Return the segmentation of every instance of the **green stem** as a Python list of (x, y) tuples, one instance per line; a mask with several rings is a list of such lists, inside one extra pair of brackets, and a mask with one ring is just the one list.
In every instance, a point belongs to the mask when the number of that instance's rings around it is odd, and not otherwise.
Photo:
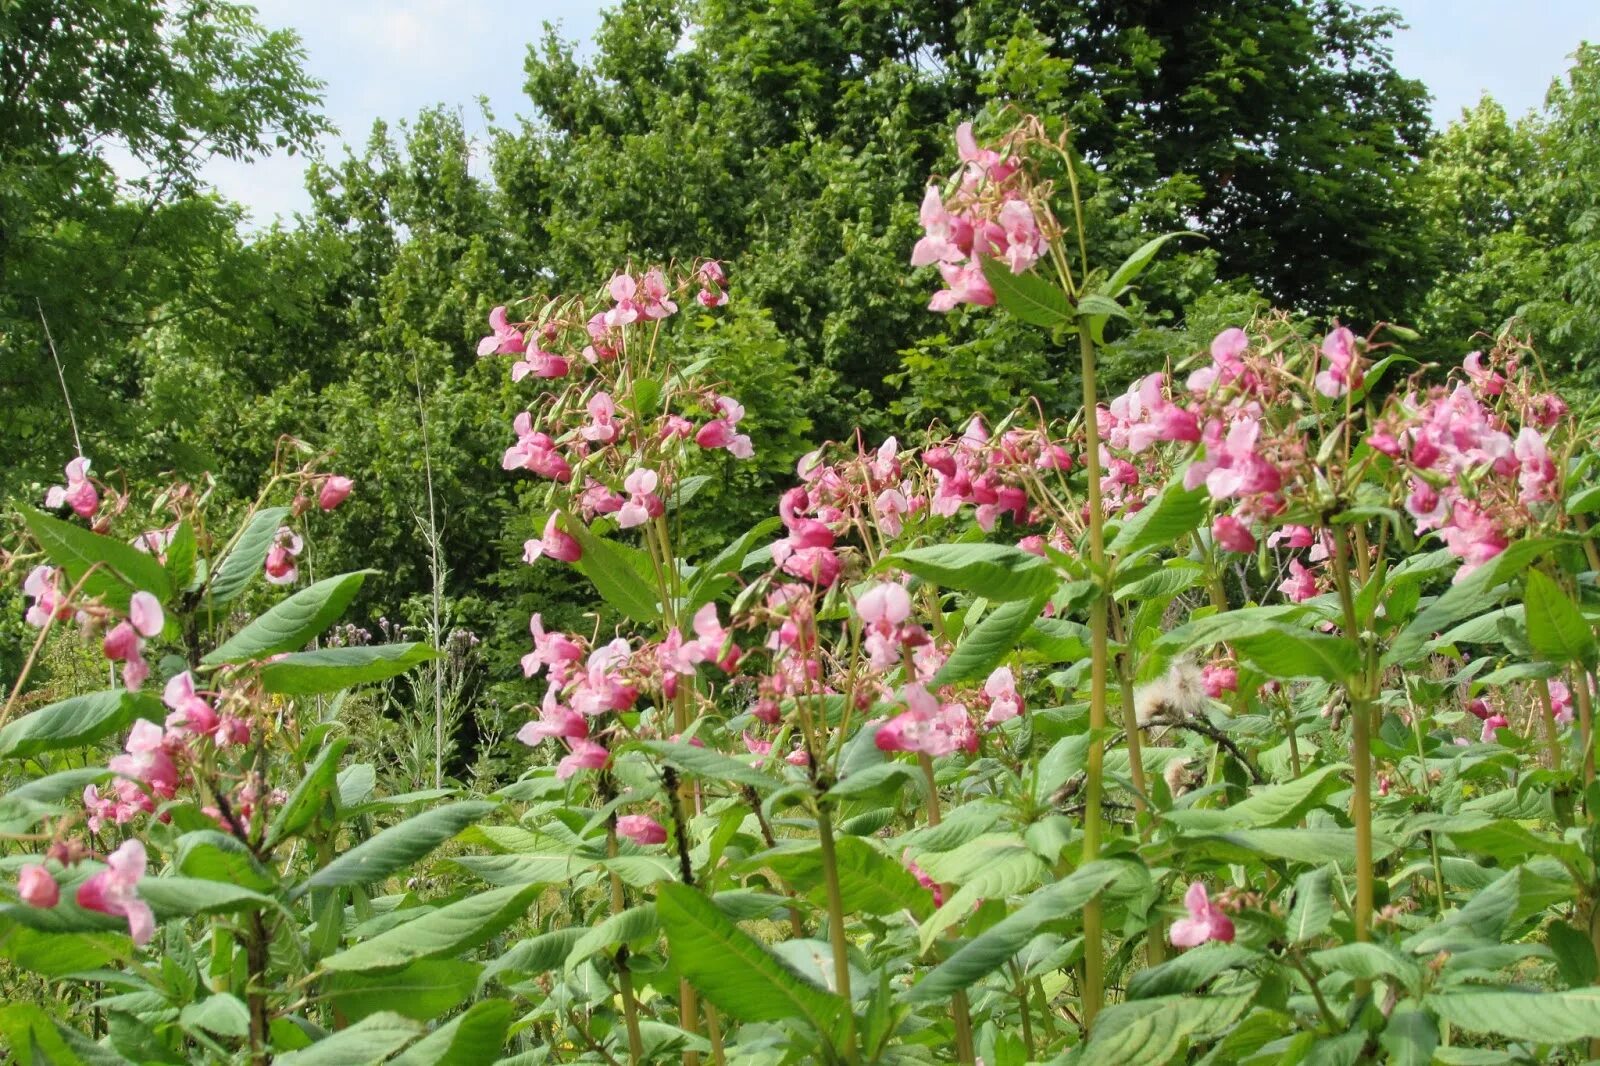
[(820, 851), (826, 888), (829, 919), (829, 933), (834, 965), (836, 991), (844, 1000), (846, 1016), (845, 1046), (843, 1050), (846, 1060), (853, 1063), (857, 1060), (856, 1043), (850, 982), (847, 941), (845, 931), (845, 912), (838, 873), (831, 814), (825, 803), (819, 801), (816, 810), (818, 825)]
[[(952, 1016), (955, 1031), (957, 1060), (963, 1063), (975, 1063), (975, 1047), (973, 1043), (970, 1013), (970, 1003), (965, 990), (954, 992), (951, 1002)], [(932, 758), (925, 753), (918, 753), (918, 761), (926, 782), (927, 792), (926, 810), (929, 827), (935, 827), (941, 824), (942, 810)], [(942, 886), (947, 898), (954, 890), (954, 886)]]
[(1357, 894), (1354, 918), (1356, 940), (1365, 942), (1370, 936), (1370, 923), (1374, 902), (1374, 871), (1372, 857), (1372, 774), (1371, 733), (1373, 712), (1370, 696), (1366, 649), (1360, 622), (1355, 612), (1349, 563), (1350, 545), (1345, 526), (1334, 524), (1335, 550), (1330, 557), (1343, 613), (1347, 639), (1353, 641), (1361, 652), (1363, 667), (1346, 685), (1352, 721), (1352, 761), (1354, 765), (1354, 781), (1350, 814), (1355, 829)]
[[(1090, 724), (1091, 738), (1086, 765), (1083, 859), (1086, 863), (1098, 858), (1102, 833), (1103, 773), (1109, 656), (1108, 645), (1108, 588), (1101, 587), (1090, 608), (1091, 658)], [(1079, 331), (1085, 431), (1085, 460), (1089, 514), (1090, 563), (1095, 580), (1105, 582), (1104, 510), (1100, 487), (1101, 472), (1096, 411), (1097, 407), (1095, 351), (1085, 323), (1080, 322)], [(1097, 897), (1086, 905), (1083, 912), (1085, 947), (1082, 998), (1083, 1023), (1086, 1031), (1104, 1004), (1104, 942), (1101, 904)]]
[[(637, 1004), (627, 959), (627, 949), (623, 946), (614, 958), (630, 1051), (630, 1062), (636, 1065), (644, 1060), (642, 1036), (639, 1025)], [(611, 911), (613, 915), (620, 914), (626, 907), (624, 886), (619, 874), (614, 870), (610, 873)], [(607, 833), (607, 854), (614, 858), (619, 854), (614, 814)]]

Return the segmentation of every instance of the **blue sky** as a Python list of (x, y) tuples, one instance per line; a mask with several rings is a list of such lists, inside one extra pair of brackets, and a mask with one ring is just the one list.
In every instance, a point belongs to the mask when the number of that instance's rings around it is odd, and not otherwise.
[[(506, 125), (526, 107), (521, 92), (525, 46), (541, 37), (543, 21), (558, 22), (563, 37), (586, 42), (598, 26), (601, 3), (564, 0), (254, 0), (263, 24), (297, 29), (305, 45), (310, 72), (326, 82), (326, 114), (342, 133), (324, 147), (332, 159), (342, 154), (342, 138), (361, 144), (375, 119), (399, 120), (437, 102), (462, 107), (472, 130), (482, 132), (476, 100), (485, 96), (498, 122)], [(1396, 63), (1403, 73), (1422, 80), (1434, 94), (1434, 121), (1443, 125), (1487, 91), (1516, 115), (1539, 106), (1549, 85), (1567, 66), (1566, 58), (1583, 39), (1600, 43), (1600, 0), (1390, 0), (1409, 26), (1394, 41)], [(249, 206), (257, 225), (306, 207), (302, 159), (279, 156), (249, 164), (213, 162), (206, 174), (222, 193)]]

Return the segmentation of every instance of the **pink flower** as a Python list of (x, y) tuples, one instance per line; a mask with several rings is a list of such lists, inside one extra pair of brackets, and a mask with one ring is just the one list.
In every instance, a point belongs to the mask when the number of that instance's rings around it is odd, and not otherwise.
[(589, 421), (580, 430), (581, 436), (590, 441), (598, 443), (609, 443), (616, 439), (618, 432), (618, 427), (615, 421), (615, 405), (611, 396), (604, 391), (593, 394), (586, 404)]
[(53, 618), (59, 620), (69, 616), (71, 611), (60, 586), (60, 572), (47, 565), (40, 565), (33, 568), (25, 579), (23, 587), (25, 595), (33, 600), (26, 614), (26, 621), (32, 625), (42, 627)]
[(1189, 916), (1174, 922), (1169, 931), (1169, 939), (1176, 947), (1194, 947), (1211, 940), (1230, 942), (1234, 939), (1235, 931), (1232, 921), (1211, 903), (1205, 885), (1198, 881), (1192, 883), (1187, 890), (1184, 902)]
[(1473, 350), (1463, 359), (1463, 367), (1474, 387), (1482, 396), (1496, 396), (1502, 393), (1506, 384), (1506, 378), (1492, 369), (1484, 367), (1482, 352)]
[(702, 286), (696, 297), (698, 302), (703, 306), (709, 308), (725, 305), (728, 301), (726, 274), (717, 260), (707, 260), (697, 269), (695, 277)]
[(1496, 731), (1508, 727), (1509, 723), (1506, 717), (1500, 714), (1493, 714), (1484, 720), (1480, 737), (1480, 743), (1492, 743), (1497, 742)]
[(1519, 502), (1530, 504), (1553, 501), (1558, 497), (1560, 490), (1560, 481), (1556, 467), (1547, 450), (1545, 438), (1535, 428), (1524, 426), (1514, 443), (1514, 452), (1519, 464)]
[(975, 260), (964, 265), (940, 263), (939, 269), (947, 287), (936, 292), (928, 304), (928, 309), (937, 312), (947, 312), (962, 302), (985, 307), (995, 305), (995, 295), (984, 276), (980, 263)]
[(324, 511), (330, 511), (338, 507), (351, 493), (354, 483), (352, 479), (339, 475), (331, 475), (323, 481), (319, 494), (318, 505)]
[(930, 890), (935, 908), (943, 905), (943, 887), (933, 879), (912, 860), (909, 849), (902, 854), (902, 861), (907, 870), (915, 877), (921, 887)]
[(1470, 501), (1458, 499), (1450, 513), (1449, 522), (1439, 531), (1447, 549), (1463, 560), (1452, 581), (1458, 583), (1474, 570), (1499, 554), (1508, 546), (1508, 540), (1492, 517)]
[(273, 545), (269, 551), (264, 566), (266, 578), (269, 583), (280, 585), (291, 585), (297, 580), (298, 572), (295, 559), (303, 549), (303, 542), (289, 527), (283, 526), (277, 531)]
[(160, 634), (164, 626), (164, 614), (161, 603), (153, 594), (143, 591), (133, 593), (130, 601), (129, 620), (134, 628), (141, 636), (152, 638)]
[(554, 668), (559, 664), (577, 662), (583, 658), (583, 648), (569, 637), (559, 632), (546, 632), (542, 624), (541, 613), (533, 613), (530, 618), (530, 630), (534, 640), (534, 650), (524, 657), (521, 661), (525, 677), (533, 678), (546, 666)]
[(1201, 671), (1202, 684), (1208, 697), (1219, 700), (1225, 693), (1237, 691), (1238, 685), (1238, 676), (1235, 668), (1217, 663), (1208, 663)]
[(1313, 598), (1320, 593), (1315, 576), (1295, 558), (1289, 562), (1290, 577), (1281, 582), (1278, 587), (1288, 599), (1294, 602), (1303, 602)]
[(540, 379), (553, 379), (567, 376), (570, 371), (570, 363), (568, 359), (542, 350), (536, 346), (525, 354), (525, 358), (513, 363), (511, 375), (513, 382), (519, 382), (530, 376)]
[(868, 626), (882, 623), (892, 627), (901, 625), (909, 618), (912, 606), (909, 594), (902, 584), (886, 582), (873, 585), (859, 597), (856, 603), (857, 616)]
[(1018, 199), (1011, 199), (1002, 206), (997, 220), (1004, 233), (1005, 249), (1000, 257), (1007, 263), (1013, 274), (1022, 274), (1032, 266), (1044, 253), (1046, 245), (1031, 209), (1025, 201)]
[(45, 503), (48, 508), (57, 509), (63, 506), (70, 506), (75, 513), (84, 518), (92, 517), (99, 507), (99, 496), (94, 484), (89, 480), (90, 460), (81, 456), (71, 461), (65, 468), (66, 486), (53, 486), (47, 491)]
[(530, 746), (535, 746), (547, 738), (558, 737), (574, 740), (588, 738), (588, 719), (558, 702), (553, 688), (547, 691), (541, 710), (539, 720), (525, 723), (515, 736), (519, 741)]
[(582, 738), (569, 738), (570, 754), (561, 759), (558, 765), (556, 776), (558, 780), (566, 780), (581, 770), (603, 768), (609, 760), (609, 754), (606, 748), (599, 744)]
[(646, 815), (625, 815), (618, 818), (616, 828), (619, 835), (626, 837), (641, 845), (658, 845), (666, 842), (667, 836), (665, 828), (654, 819)]
[(195, 690), (192, 673), (185, 671), (172, 677), (167, 683), (163, 692), (163, 702), (172, 712), (165, 721), (168, 730), (181, 730), (201, 734), (215, 733), (220, 721), (215, 710)]
[(525, 341), (521, 331), (509, 323), (505, 306), (498, 306), (491, 311), (489, 318), (491, 333), (480, 340), (477, 350), (478, 356), (482, 357), (499, 354), (518, 354), (524, 350)]
[(1309, 526), (1294, 524), (1289, 524), (1281, 527), (1268, 535), (1267, 541), (1268, 547), (1276, 547), (1281, 544), (1289, 548), (1303, 548), (1310, 547), (1313, 543), (1314, 538), (1313, 533)]
[(1320, 352), (1328, 361), (1328, 367), (1315, 375), (1315, 385), (1318, 391), (1329, 398), (1339, 398), (1351, 389), (1359, 387), (1364, 379), (1355, 347), (1355, 336), (1348, 328), (1339, 327), (1329, 333), (1324, 339)]
[(644, 524), (650, 519), (664, 513), (664, 504), (655, 493), (659, 480), (656, 472), (646, 468), (638, 468), (631, 472), (624, 481), (624, 488), (629, 494), (629, 500), (617, 511), (617, 521), (620, 528), (631, 528)]
[(134, 839), (124, 843), (108, 857), (105, 869), (93, 875), (78, 888), (75, 901), (82, 908), (127, 919), (131, 936), (135, 944), (141, 946), (149, 942), (154, 932), (154, 916), (150, 907), (137, 897), (136, 886), (146, 872), (147, 856), (141, 841)]
[(162, 727), (141, 718), (134, 722), (125, 745), (125, 754), (113, 757), (108, 764), (109, 769), (132, 784), (141, 785), (152, 793), (168, 800), (175, 796), (178, 777), (176, 766), (165, 748), (166, 736)]
[(1553, 717), (1558, 724), (1570, 725), (1574, 719), (1572, 695), (1567, 685), (1560, 681), (1551, 681), (1548, 686)]
[(892, 538), (900, 535), (904, 528), (903, 516), (911, 510), (911, 505), (904, 493), (896, 488), (888, 488), (879, 493), (874, 501), (873, 508), (879, 527), (886, 536)]
[(961, 247), (963, 237), (970, 248), (971, 223), (950, 213), (946, 208), (939, 190), (936, 186), (928, 186), (920, 210), (920, 218), (925, 234), (913, 248), (910, 262), (914, 268), (942, 262), (959, 262), (967, 256)]
[(1255, 551), (1258, 543), (1248, 526), (1233, 515), (1225, 514), (1217, 517), (1212, 524), (1212, 535), (1218, 545), (1225, 551), (1240, 553), (1249, 553)]
[(54, 907), (58, 902), (60, 893), (58, 884), (43, 865), (31, 864), (21, 868), (18, 877), (18, 894), (23, 903), (33, 907), (46, 908)]
[(1008, 666), (1001, 666), (992, 671), (985, 682), (983, 692), (991, 702), (983, 721), (986, 726), (996, 726), (1003, 722), (1019, 716), (1024, 712), (1024, 702), (1017, 690), (1014, 675)]
[(975, 752), (977, 745), (977, 736), (970, 723), (965, 708), (958, 704), (942, 704), (921, 685), (913, 682), (906, 684), (902, 690), (902, 698), (909, 708), (880, 727), (875, 737), (876, 746), (881, 750), (923, 753), (933, 757), (947, 755), (964, 748)]
[(525, 540), (523, 560), (531, 565), (544, 555), (562, 562), (575, 563), (582, 558), (582, 548), (578, 541), (558, 526), (558, 514), (552, 513), (547, 519), (540, 539)]
[(608, 286), (608, 292), (615, 306), (606, 312), (604, 322), (607, 327), (613, 329), (628, 325), (638, 320), (642, 311), (634, 299), (638, 289), (637, 282), (624, 272), (613, 277)]
[(1214, 338), (1210, 347), (1212, 365), (1193, 371), (1187, 382), (1187, 388), (1191, 393), (1206, 394), (1216, 384), (1227, 385), (1245, 375), (1244, 355), (1248, 352), (1249, 344), (1248, 334), (1236, 327), (1225, 330)]
[(671, 298), (661, 269), (651, 269), (641, 278), (639, 287), (643, 294), (642, 309), (646, 319), (659, 320), (677, 312), (678, 306)]
[(107, 659), (114, 661), (125, 661), (136, 657), (140, 654), (141, 642), (131, 623), (124, 621), (119, 623), (108, 632), (103, 641), (103, 653)]
[(517, 443), (507, 450), (502, 457), (502, 467), (507, 470), (527, 469), (536, 474), (564, 484), (570, 481), (572, 473), (570, 465), (566, 459), (556, 448), (554, 440), (547, 434), (533, 429), (530, 412), (523, 411), (514, 419), (514, 430), (518, 435)]

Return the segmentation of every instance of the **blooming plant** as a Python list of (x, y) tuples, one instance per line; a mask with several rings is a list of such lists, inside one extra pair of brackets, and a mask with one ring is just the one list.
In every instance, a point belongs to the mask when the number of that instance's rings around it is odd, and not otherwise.
[[(478, 356), (504, 360), (528, 408), (513, 415), (501, 467), (534, 487), (527, 565), (574, 568), (600, 597), (593, 626), (568, 633), (529, 618), (525, 776), (491, 797), (373, 796), (371, 766), (340, 766), (348, 739), (322, 696), (399, 672), (430, 653), (405, 644), (301, 650), (339, 617), (362, 580), (358, 572), (307, 584), (240, 628), (229, 615), (253, 577), (299, 586), (315, 507), (339, 506), (352, 484), (309, 467), (289, 474), (297, 505), (258, 508), (222, 551), (205, 552), (192, 506), (134, 548), (112, 534), (86, 463), (45, 501), (78, 517), (25, 516), (43, 561), (25, 577), (31, 623), (95, 632), (124, 685), (19, 714), (8, 703), (0, 751), (29, 780), (0, 799), (0, 826), (14, 845), (15, 901), (0, 905), (0, 954), (53, 980), (116, 985), (105, 1042), (22, 1011), (1, 1024), (70, 1055), (308, 1061), (1067, 1062), (1580, 1061), (1600, 1034), (1593, 724), (1597, 553), (1586, 523), (1600, 502), (1582, 426), (1510, 338), (1447, 369), (1412, 364), (1400, 328), (1306, 330), (1282, 315), (1229, 327), (1185, 367), (1153, 369), (1115, 397), (1099, 393), (1096, 352), (1167, 236), (1151, 240), (1110, 271), (1090, 261), (1070, 143), (1030, 118), (986, 146), (963, 124), (955, 174), (927, 188), (912, 266), (939, 268), (931, 312), (1013, 315), (1077, 347), (1081, 409), (1019, 412), (914, 440), (830, 442), (801, 457), (770, 518), (705, 557), (686, 557), (699, 491), (720, 463), (750, 458), (760, 417), (722, 389), (713, 366), (679, 362), (678, 327), (738, 299), (718, 262), (622, 268), (594, 293), (494, 308)], [(122, 747), (101, 770), (56, 760), (105, 740)]]

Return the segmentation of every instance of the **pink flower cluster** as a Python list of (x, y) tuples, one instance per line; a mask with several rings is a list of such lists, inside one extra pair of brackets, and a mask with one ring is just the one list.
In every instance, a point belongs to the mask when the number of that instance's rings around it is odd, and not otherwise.
[[(1404, 503), (1419, 535), (1436, 530), (1447, 548), (1463, 562), (1456, 575), (1457, 581), (1505, 550), (1512, 536), (1537, 522), (1539, 510), (1559, 501), (1563, 487), (1542, 421), (1553, 411), (1565, 411), (1565, 404), (1552, 394), (1531, 394), (1520, 381), (1514, 391), (1511, 381), (1520, 378), (1513, 359), (1504, 375), (1483, 364), (1481, 353), (1473, 352), (1464, 360), (1465, 383), (1431, 389), (1426, 395), (1408, 394), (1393, 405), (1367, 441), (1373, 448), (1401, 464), (1410, 474), (1410, 487)], [(1509, 413), (1528, 418), (1516, 432), (1505, 416)]]
[(982, 270), (983, 258), (1002, 260), (1013, 274), (1023, 274), (1047, 252), (1047, 242), (1020, 181), (1017, 159), (977, 145), (970, 122), (957, 127), (956, 140), (962, 165), (948, 198), (937, 184), (927, 187), (919, 216), (925, 233), (912, 250), (911, 265), (918, 267), (937, 264), (946, 286), (933, 296), (928, 309), (944, 313), (963, 303), (992, 307), (996, 297)]
[[(137, 894), (137, 885), (146, 873), (148, 859), (143, 844), (137, 839), (126, 841), (107, 857), (105, 867), (92, 875), (79, 886), (75, 901), (80, 908), (127, 919), (132, 940), (139, 946), (147, 945), (154, 933), (155, 923), (153, 911)], [(25, 904), (48, 909), (57, 905), (60, 897), (59, 885), (44, 866), (35, 864), (23, 867), (19, 874), (19, 894)]]

